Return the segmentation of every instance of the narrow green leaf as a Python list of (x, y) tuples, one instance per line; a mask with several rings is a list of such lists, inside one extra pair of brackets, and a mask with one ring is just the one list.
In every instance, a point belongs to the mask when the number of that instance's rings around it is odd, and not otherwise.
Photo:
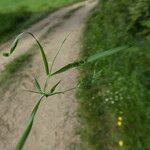
[(8, 57), (9, 57), (10, 54), (6, 52), (7, 53), (3, 53), (3, 56)]
[(52, 96), (60, 94), (65, 94), (62, 92), (56, 92), (51, 94), (48, 96)]
[(119, 47), (112, 49), (106, 51), (100, 52), (94, 55), (84, 59), (77, 61), (74, 62), (66, 65), (60, 69), (48, 76), (52, 76), (66, 71), (75, 67), (76, 67), (89, 63), (93, 62), (103, 57), (108, 56), (109, 56), (118, 52), (122, 50), (124, 50), (132, 46), (123, 46)]
[(60, 47), (53, 60), (51, 65), (50, 72), (51, 73), (56, 59), (62, 48), (64, 44), (68, 37), (69, 37), (70, 33), (65, 37), (65, 38), (62, 43)]
[(10, 52), (3, 53), (3, 56), (8, 57), (9, 56), (15, 51), (19, 41), (22, 37), (24, 34), (29, 34), (30, 35), (34, 38), (38, 45), (39, 46), (43, 61), (45, 69), (47, 75), (49, 75), (49, 67), (48, 63), (44, 50), (42, 46), (33, 34), (29, 32), (24, 32), (20, 34), (19, 34), (16, 38), (12, 45), (11, 46), (10, 50), (8, 51)]
[(71, 88), (64, 91), (52, 93), (47, 96), (52, 96), (60, 94), (65, 94), (65, 93), (70, 91), (76, 89), (76, 87), (72, 88)]
[(4, 53), (3, 56), (7, 56), (7, 57), (13, 53), (17, 46), (19, 41), (18, 37), (13, 43), (12, 45), (9, 53)]
[(32, 128), (33, 122), (38, 109), (42, 99), (43, 99), (44, 96), (41, 96), (39, 100), (37, 102), (32, 111), (32, 113), (31, 113), (27, 123), (27, 125), (20, 139), (19, 140), (19, 141), (16, 147), (16, 150), (22, 150), (23, 147), (27, 139)]
[(123, 46), (115, 48), (105, 51), (101, 52), (100, 52), (94, 55), (89, 57), (88, 59), (87, 57), (87, 63), (89, 63), (101, 58), (107, 56), (109, 56), (118, 52), (122, 50), (124, 50), (130, 47), (131, 46)]
[(49, 67), (46, 55), (42, 46), (32, 33), (29, 33), (36, 41), (39, 46), (40, 50), (43, 60), (43, 61), (45, 68), (46, 74), (49, 75)]
[(72, 68), (77, 67), (85, 63), (85, 60), (79, 60), (81, 61), (77, 61), (69, 64), (63, 67), (57, 71), (51, 74), (50, 76), (52, 76), (66, 71)]
[(53, 93), (57, 87), (60, 83), (62, 81), (57, 82), (52, 88), (51, 87), (50, 93)]
[(3, 53), (3, 56), (8, 57), (14, 52), (18, 44), (19, 40), (23, 34), (24, 33), (22, 33), (18, 35), (12, 44), (10, 49), (9, 52), (5, 53)]
[(45, 93), (35, 91), (29, 90), (24, 90), (24, 91), (34, 93), (39, 94), (43, 94)]
[(41, 92), (42, 92), (41, 86), (40, 85), (37, 79), (35, 77), (34, 79), (35, 85), (38, 91)]
[(48, 85), (48, 81), (50, 77), (48, 76), (45, 82), (44, 86), (44, 90), (45, 92)]

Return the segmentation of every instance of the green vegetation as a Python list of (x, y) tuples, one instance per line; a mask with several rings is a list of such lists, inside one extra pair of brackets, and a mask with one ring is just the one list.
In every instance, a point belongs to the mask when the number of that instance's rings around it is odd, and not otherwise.
[(136, 47), (130, 48), (124, 51), (103, 59), (100, 61), (84, 67), (81, 71), (80, 86), (77, 93), (77, 97), (79, 98), (79, 115), (82, 126), (80, 133), (82, 141), (81, 149), (86, 150), (112, 150), (116, 149), (131, 150), (148, 150), (150, 147), (150, 137), (148, 133), (150, 132), (150, 106), (149, 100), (150, 94), (149, 90), (150, 86), (150, 55), (149, 51), (150, 45), (150, 39), (149, 35), (150, 31), (150, 8), (149, 1), (137, 0), (120, 0), (122, 1), (114, 0), (111, 1), (107, 0), (101, 0), (97, 7), (93, 10), (92, 14), (89, 18), (84, 34), (83, 42), (82, 57), (89, 56), (95, 53), (99, 50), (107, 49), (118, 46), (123, 44), (136, 43)]
[(78, 0), (21, 0), (23, 1), (17, 0), (1, 0), (0, 3), (0, 26), (1, 24), (0, 31), (0, 43), (5, 41), (9, 39), (14, 35), (15, 35), (21, 31), (25, 28), (26, 28), (30, 25), (36, 22), (47, 15), (51, 12), (62, 6), (76, 2), (80, 1)]
[(1, 75), (2, 73), (1, 78), (5, 81), (10, 78), (12, 77), (13, 73), (16, 73), (16, 70), (17, 72), (20, 67), (21, 69), (24, 64), (26, 59), (28, 62), (29, 60), (32, 55), (33, 54), (24, 54), (22, 55), (21, 56), (17, 58), (13, 61), (7, 65), (5, 67), (5, 71), (1, 73)]
[(1, 88), (3, 85), (3, 89), (2, 87), (0, 91), (1, 92), (5, 91), (8, 85), (13, 82), (14, 78), (15, 77), (17, 76), (18, 77), (17, 73), (19, 73), (25, 66), (30, 64), (31, 63), (28, 63), (32, 61), (33, 51), (23, 54), (22, 55), (18, 57), (14, 60), (5, 66), (4, 70), (1, 72), (0, 77), (0, 84)]
[[(12, 84), (13, 79), (17, 74), (17, 73), (21, 72), (26, 65), (30, 65), (29, 61), (30, 62), (31, 62), (33, 58), (33, 57), (36, 53), (36, 51), (35, 51), (37, 47), (35, 46), (37, 45), (33, 45), (27, 52), (19, 56), (5, 66), (3, 71), (0, 74), (0, 86), (4, 85), (3, 86), (3, 87), (0, 92), (5, 91), (6, 88), (8, 88), (8, 86), (11, 82)], [(47, 32), (40, 38), (40, 41), (42, 41), (52, 32), (63, 23), (61, 22), (49, 28)], [(7, 55), (6, 53), (5, 55)]]
[[(47, 55), (46, 57), (45, 52), (41, 44), (40, 43), (32, 33), (28, 32), (23, 32), (17, 36), (10, 49), (9, 52), (5, 52), (3, 55), (7, 57), (9, 57), (15, 51), (19, 41), (22, 36), (26, 34), (30, 35), (36, 42), (39, 48), (41, 55), (43, 63), (45, 69), (46, 77), (47, 78), (45, 81), (44, 87), (43, 89), (41, 85), (36, 78), (35, 81), (36, 91), (26, 90), (29, 92), (35, 93), (40, 95), (40, 97), (37, 101), (28, 119), (25, 130), (20, 138), (18, 143), (16, 147), (16, 150), (22, 150), (23, 147), (28, 137), (33, 125), (34, 119), (40, 105), (40, 104), (44, 97), (46, 98), (51, 96), (59, 94), (63, 94), (71, 90), (76, 89), (74, 88), (69, 89), (62, 91), (56, 91), (57, 87), (60, 83), (60, 81), (56, 82), (57, 83), (50, 88), (48, 88), (48, 80), (53, 76), (64, 72), (72, 68), (87, 64), (88, 64), (97, 60), (103, 57), (111, 55), (123, 50), (124, 50), (130, 47), (131, 46), (123, 46), (112, 49), (109, 50), (104, 52), (100, 52), (96, 54), (89, 57), (84, 58), (80, 60), (78, 60), (72, 63), (68, 64), (54, 72), (53, 71), (53, 67), (55, 63), (57, 57), (63, 45), (67, 39), (67, 38), (69, 35), (65, 38), (60, 47), (54, 58), (50, 67), (49, 68), (49, 64), (47, 60)], [(29, 57), (28, 55), (24, 55), (14, 61), (14, 64), (12, 65), (9, 64), (6, 69), (7, 72), (6, 72), (8, 75), (12, 73), (14, 73), (14, 71), (18, 71), (18, 69), (14, 67), (21, 67), (26, 58), (29, 59)]]
[[(26, 127), (18, 143), (16, 150), (21, 150), (25, 143), (32, 128), (34, 118), (42, 100), (45, 98), (58, 94), (62, 94), (75, 88), (73, 88), (63, 91), (57, 91), (57, 87), (61, 82), (56, 80), (56, 84), (51, 87), (48, 87), (48, 81), (51, 76), (64, 72), (74, 67), (85, 65), (81, 71), (80, 84), (77, 95), (79, 98), (79, 114), (82, 125), (80, 132), (81, 137), (83, 141), (80, 146), (84, 150), (111, 150), (115, 149), (134, 150), (148, 150), (150, 146), (149, 135), (150, 128), (149, 125), (150, 108), (148, 99), (150, 96), (149, 87), (150, 89), (150, 67), (149, 69), (150, 59), (149, 49), (150, 45), (150, 38), (149, 34), (150, 30), (150, 19), (149, 5), (148, 1), (138, 0), (123, 0), (119, 1), (115, 0), (111, 1), (105, 0), (101, 0), (98, 6), (93, 10), (86, 27), (83, 40), (83, 45), (82, 58), (59, 69), (53, 73), (53, 66), (57, 56), (67, 38), (66, 37), (53, 60), (50, 68), (43, 47), (34, 36), (32, 33), (28, 33), (35, 39), (40, 49), (42, 59), (45, 69), (45, 74), (47, 78), (43, 89), (42, 87), (36, 78), (35, 81), (36, 91), (29, 91), (40, 95), (40, 99), (36, 103), (30, 116)], [(25, 2), (14, 0), (14, 7), (11, 3), (11, 6), (6, 4), (11, 1), (6, 0), (1, 2), (0, 3), (0, 7), (2, 23), (2, 28), (0, 29), (1, 41), (20, 31), (25, 27), (37, 20), (48, 12), (55, 9), (56, 7), (49, 8), (49, 1), (45, 4), (41, 3), (34, 5), (35, 1), (30, 1), (31, 5), (27, 7)], [(6, 66), (6, 69), (1, 73), (0, 84), (1, 84), (13, 77), (18, 70), (22, 69), (26, 61), (30, 61), (33, 55), (32, 53), (28, 53), (22, 55)], [(9, 52), (4, 54), (6, 56), (10, 56), (15, 50), (19, 41), (21, 36), (25, 34), (25, 33), (18, 35)], [(129, 45), (135, 43), (135, 47), (125, 46), (118, 47), (119, 45)], [(24, 14), (19, 18), (25, 8)], [(2, 9), (7, 5), (7, 10)], [(20, 15), (16, 20), (16, 14)], [(101, 58), (101, 61), (95, 62), (95, 61)], [(109, 49), (111, 50), (106, 51), (102, 49)], [(16, 11), (17, 6), (20, 8)], [(6, 23), (9, 18), (10, 22)], [(63, 6), (66, 1), (63, 1)], [(106, 58), (103, 56), (110, 56)], [(51, 28), (47, 31), (50, 32)], [(12, 12), (18, 12), (15, 14)], [(10, 13), (8, 14), (8, 9)], [(112, 47), (117, 47), (112, 49)]]

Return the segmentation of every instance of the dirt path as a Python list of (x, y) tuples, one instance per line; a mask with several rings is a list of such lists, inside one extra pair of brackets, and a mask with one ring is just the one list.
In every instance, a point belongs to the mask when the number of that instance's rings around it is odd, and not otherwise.
[[(44, 100), (41, 105), (34, 123), (32, 132), (31, 133), (24, 148), (26, 150), (58, 150), (77, 149), (76, 146), (78, 141), (78, 137), (74, 134), (76, 124), (77, 122), (75, 117), (75, 113), (77, 105), (75, 100), (74, 91), (73, 91), (63, 95), (55, 96)], [(42, 84), (45, 79), (42, 68), (41, 58), (38, 52), (33, 58), (33, 62), (29, 67), (25, 68), (21, 74), (23, 76), (21, 80), (17, 80), (10, 86), (8, 91), (1, 96), (0, 105), (0, 150), (13, 150), (18, 139), (24, 128), (24, 124), (37, 98), (37, 95), (31, 94), (23, 91), (23, 89), (34, 89), (33, 82), (33, 76), (37, 77)], [(53, 57), (60, 46), (61, 43), (66, 35), (71, 32), (70, 36), (66, 42), (58, 58), (54, 68), (55, 69), (66, 64), (66, 63), (71, 62), (76, 59), (79, 53), (80, 45), (80, 39), (85, 20), (89, 13), (91, 9), (95, 6), (96, 2), (85, 2), (78, 5), (85, 5), (77, 11), (52, 33), (46, 36), (46, 39), (42, 43), (46, 51), (50, 64)], [(58, 75), (50, 81), (49, 85), (54, 85), (57, 81), (62, 80), (59, 90), (67, 89), (75, 86), (76, 80), (76, 70), (70, 70), (70, 71), (61, 75), (62, 76)], [(18, 54), (14, 56), (14, 58), (21, 54), (25, 50), (29, 49), (33, 43), (30, 38), (26, 38), (24, 43), (24, 40), (18, 48)], [(52, 25), (49, 25), (50, 19), (46, 18), (47, 22), (46, 25), (39, 26), (39, 30), (43, 26), (42, 30), (34, 32), (35, 33), (40, 32), (40, 36), (47, 31), (47, 29)], [(8, 63), (11, 60), (6, 60), (2, 59), (4, 60), (0, 60), (0, 70), (4, 64)], [(58, 16), (63, 13), (66, 14), (66, 9), (62, 9), (56, 12)], [(67, 9), (71, 8), (73, 7), (67, 7)]]

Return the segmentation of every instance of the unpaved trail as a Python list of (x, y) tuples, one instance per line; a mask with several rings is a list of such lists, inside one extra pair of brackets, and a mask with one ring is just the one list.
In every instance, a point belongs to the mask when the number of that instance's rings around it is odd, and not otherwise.
[[(75, 134), (75, 128), (77, 123), (76, 116), (76, 112), (77, 104), (75, 100), (74, 91), (70, 91), (64, 95), (59, 95), (51, 97), (44, 99), (41, 104), (34, 122), (32, 131), (25, 145), (24, 150), (62, 150), (73, 149), (77, 149), (78, 138)], [(17, 80), (10, 85), (7, 92), (1, 94), (0, 107), (0, 150), (14, 150), (16, 143), (24, 128), (25, 121), (29, 115), (34, 104), (37, 98), (37, 95), (23, 91), (23, 89), (34, 89), (33, 82), (33, 76), (36, 76), (41, 83), (43, 83), (45, 79), (45, 76), (40, 54), (38, 52), (33, 58), (32, 64), (25, 68), (20, 74), (22, 76), (21, 80)], [(78, 57), (81, 44), (80, 39), (85, 22), (86, 18), (91, 10), (96, 4), (96, 2), (87, 2), (89, 1), (79, 4), (84, 6), (74, 13), (71, 17), (64, 21), (62, 25), (57, 28), (53, 32), (46, 36), (46, 39), (41, 43), (46, 51), (48, 58), (50, 64), (56, 52), (59, 48), (65, 36), (69, 33), (71, 34), (64, 45), (55, 65), (54, 70), (74, 60)], [(54, 85), (57, 81), (61, 80), (62, 81), (58, 89), (63, 90), (67, 89), (76, 85), (76, 76), (77, 74), (75, 70), (71, 70), (66, 73), (61, 74), (54, 77), (50, 80), (49, 85)], [(18, 55), (22, 53), (21, 51), (29, 49), (32, 44), (30, 38), (25, 38), (25, 45), (23, 41), (20, 43), (24, 45), (18, 47)], [(0, 60), (0, 69), (2, 69), (2, 66), (10, 61)], [(42, 32), (46, 31), (49, 25), (48, 24), (42, 28)]]
[[(40, 39), (44, 34), (46, 34), (49, 28), (54, 26), (64, 21), (63, 16), (64, 18), (64, 15), (73, 9), (75, 9), (81, 6), (84, 6), (86, 2), (82, 2), (75, 4), (71, 6), (67, 6), (58, 10), (51, 14), (47, 17), (43, 19), (34, 25), (33, 25), (29, 28), (23, 31), (27, 31), (33, 33), (36, 37), (36, 38)], [(4, 66), (20, 55), (24, 53), (29, 49), (32, 48), (32, 47), (35, 42), (31, 36), (27, 36), (21, 39), (17, 47), (18, 51), (15, 54), (8, 58), (6, 58), (2, 56), (3, 52), (9, 49), (11, 44), (14, 39), (5, 43), (1, 45), (0, 46), (0, 71), (4, 69)]]

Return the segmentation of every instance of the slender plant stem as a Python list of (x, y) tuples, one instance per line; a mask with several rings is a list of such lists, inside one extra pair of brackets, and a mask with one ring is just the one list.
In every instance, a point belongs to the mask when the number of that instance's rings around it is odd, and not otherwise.
[(38, 100), (32, 111), (32, 112), (28, 120), (27, 125), (20, 139), (19, 140), (19, 141), (16, 147), (16, 150), (22, 150), (23, 147), (27, 139), (32, 128), (34, 119), (38, 109), (41, 102), (44, 97), (43, 94)]
[(54, 58), (52, 62), (50, 70), (50, 74), (51, 74), (55, 61), (63, 46), (68, 37), (69, 37), (70, 33), (65, 37), (65, 38), (62, 43)]

